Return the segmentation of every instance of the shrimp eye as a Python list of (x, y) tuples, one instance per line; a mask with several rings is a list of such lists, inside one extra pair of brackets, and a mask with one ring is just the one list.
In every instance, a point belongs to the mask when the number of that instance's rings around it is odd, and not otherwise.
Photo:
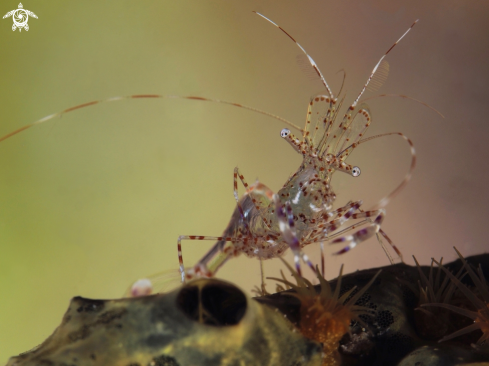
[(289, 136), (290, 132), (290, 130), (286, 128), (284, 128), (281, 132), (281, 137), (284, 138), (288, 136)]
[(358, 177), (361, 173), (361, 171), (359, 167), (355, 166), (355, 168), (354, 166), (352, 170), (352, 174), (354, 177)]

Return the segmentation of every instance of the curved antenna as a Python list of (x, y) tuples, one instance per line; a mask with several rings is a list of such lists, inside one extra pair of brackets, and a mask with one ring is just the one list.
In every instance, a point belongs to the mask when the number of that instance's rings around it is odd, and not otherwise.
[(390, 133), (386, 133), (373, 136), (360, 140), (357, 144), (357, 146), (362, 143), (378, 138), (393, 135), (398, 135), (402, 137), (410, 146), (410, 150), (412, 158), (410, 167), (408, 172), (404, 178), (401, 182), (393, 191), (383, 198), (369, 210), (374, 210), (382, 208), (386, 206), (390, 200), (398, 194), (406, 185), (411, 178), (414, 169), (416, 165), (416, 155), (414, 146), (411, 140), (405, 135), (399, 132), (392, 132)]
[(0, 138), (0, 142), (1, 142), (29, 128), (34, 126), (62, 116), (70, 112), (99, 104), (131, 99), (150, 99), (154, 98), (169, 99), (182, 99), (197, 100), (225, 104), (238, 107), (258, 113), (278, 120), (302, 132), (304, 131), (299, 127), (285, 119), (276, 115), (252, 107), (232, 102), (217, 99), (213, 99), (194, 96), (163, 95), (153, 94), (143, 94), (141, 95), (121, 96), (113, 97), (101, 100), (93, 101), (75, 106), (42, 118), (34, 122), (23, 126), (1, 137)]
[(422, 101), (405, 95), (399, 94), (382, 94), (376, 96), (370, 97), (362, 100), (362, 102), (373, 99), (381, 97), (396, 97), (408, 99), (416, 102), (432, 110), (443, 118), (445, 118), (443, 114), (439, 111), (427, 103), (426, 103)]
[(368, 85), (377, 71), (380, 65), (383, 60), (394, 47), (401, 41), (414, 26), (419, 20), (418, 18), (411, 26), (390, 48), (388, 50), (381, 58), (375, 66), (372, 72), (360, 93), (351, 106), (351, 107), (355, 107), (361, 97), (365, 91)]
[(296, 43), (296, 44), (307, 57), (309, 61), (310, 64), (316, 72), (321, 80), (327, 91), (331, 99), (335, 99), (332, 92), (324, 77), (318, 67), (314, 60), (312, 58), (298, 42), (288, 33), (281, 27), (277, 24), (268, 18), (261, 14), (255, 11), (253, 11), (253, 12), (266, 20), (278, 28), (284, 33), (293, 41)]
[(340, 95), (343, 89), (345, 83), (346, 77), (346, 70), (342, 69), (338, 71), (337, 74), (341, 72), (343, 72), (343, 76), (342, 83), (340, 89), (338, 93), (338, 95)]

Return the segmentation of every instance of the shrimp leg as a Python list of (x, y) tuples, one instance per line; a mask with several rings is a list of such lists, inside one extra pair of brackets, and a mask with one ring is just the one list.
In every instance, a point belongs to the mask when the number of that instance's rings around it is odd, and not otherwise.
[[(314, 242), (331, 241), (343, 235), (348, 232), (366, 224), (371, 225), (375, 223), (369, 218), (376, 217), (380, 214), (381, 210), (368, 211), (364, 211), (359, 208), (360, 213), (351, 214), (350, 218), (355, 219), (365, 218), (364, 219), (349, 226), (324, 238), (324, 233), (317, 234), (317, 231), (313, 231), (311, 236), (306, 240), (310, 243)], [(391, 264), (395, 263), (394, 259), (387, 249), (382, 240), (384, 237), (403, 263), (403, 257), (401, 252), (385, 232), (380, 228), (377, 234), (376, 232), (377, 239), (389, 260)], [(332, 217), (333, 217), (346, 211), (347, 209), (352, 207), (355, 203), (348, 203), (348, 204), (332, 212)], [(331, 223), (318, 225), (317, 228), (325, 228), (329, 229), (329, 232), (333, 231), (339, 227), (338, 222), (335, 222), (332, 226)], [(343, 224), (346, 220), (344, 217), (340, 217)], [(340, 218), (335, 218), (334, 222)]]
[[(396, 253), (401, 260), (402, 263), (403, 261), (404, 263), (402, 254), (395, 244), (393, 242), (384, 231), (380, 228), (379, 227), (379, 231), (376, 235), (377, 239), (383, 250), (386, 255), (391, 263), (391, 265), (395, 263), (393, 258), (385, 246), (382, 240), (383, 236), (387, 241), (391, 247)], [(377, 211), (370, 211), (367, 215), (363, 216), (359, 214), (354, 215), (351, 217), (355, 218), (366, 217), (369, 222), (373, 222), (368, 218), (374, 216), (378, 214), (379, 210), (375, 210)], [(362, 209), (358, 209), (361, 213), (365, 213)]]
[[(391, 247), (396, 253), (403, 263), (404, 262), (402, 254), (398, 248), (383, 230), (380, 227), (379, 230), (376, 234), (377, 240), (388, 258), (391, 264), (395, 263), (393, 258), (385, 246), (382, 240), (383, 236), (387, 241)], [(352, 215), (352, 218), (356, 219), (357, 218), (367, 218), (368, 222), (373, 222), (368, 218), (375, 216), (379, 214), (380, 210), (370, 211), (364, 211), (360, 209), (358, 210), (362, 213)]]
[[(235, 199), (237, 203), (240, 214), (243, 220), (245, 225), (247, 225), (246, 222), (243, 209), (240, 202), (238, 191), (238, 184), (237, 180), (238, 176), (246, 190), (246, 194), (250, 195), (252, 201), (260, 217), (266, 226), (271, 229), (270, 223), (263, 214), (262, 209), (266, 208), (273, 197), (273, 192), (268, 187), (258, 181), (250, 187), (244, 177), (240, 172), (238, 167), (235, 167), (234, 172), (234, 187), (233, 191)], [(264, 196), (265, 201), (260, 203), (256, 196)]]
[(285, 202), (285, 209), (277, 194), (273, 196), (275, 204), (280, 230), (285, 242), (287, 243), (294, 254), (294, 260), (297, 273), (301, 276), (300, 259), (302, 259), (316, 274), (316, 269), (305, 253), (301, 250), (301, 246), (299, 240), (296, 235), (295, 228), (293, 213), (289, 201)]
[(385, 216), (385, 210), (380, 210), (378, 215), (373, 222), (372, 225), (357, 231), (350, 235), (341, 237), (332, 241), (331, 244), (341, 243), (348, 242), (349, 244), (338, 252), (334, 253), (336, 255), (344, 254), (345, 253), (352, 249), (360, 243), (366, 240), (375, 234), (379, 232), (381, 224)]
[[(178, 254), (180, 267), (181, 279), (182, 283), (195, 277), (196, 276), (212, 277), (215, 273), (230, 257), (230, 250), (234, 249), (236, 238), (228, 237), (200, 236), (187, 236), (179, 236), (177, 244), (178, 248)], [(183, 263), (183, 256), (181, 246), (181, 240), (210, 240), (217, 241), (216, 243), (194, 267), (186, 270)], [(213, 259), (209, 266), (206, 264)], [(213, 258), (217, 256), (214, 260)]]
[[(273, 192), (269, 188), (262, 184), (258, 182), (249, 190), (249, 186), (244, 177), (240, 172), (238, 167), (235, 167), (234, 172), (234, 194), (240, 214), (244, 222), (246, 222), (243, 210), (240, 203), (238, 191), (238, 184), (237, 180), (238, 176), (246, 190), (246, 194), (250, 194), (253, 203), (258, 211), (261, 218), (267, 227), (270, 229), (270, 225), (268, 221), (262, 214), (259, 206), (256, 206), (257, 202), (252, 191), (258, 188), (261, 188), (261, 191), (265, 191), (265, 195), (270, 198), (273, 196)], [(264, 271), (263, 260), (261, 257), (260, 259), (261, 289), (261, 295), (267, 294), (265, 287), (266, 287)]]

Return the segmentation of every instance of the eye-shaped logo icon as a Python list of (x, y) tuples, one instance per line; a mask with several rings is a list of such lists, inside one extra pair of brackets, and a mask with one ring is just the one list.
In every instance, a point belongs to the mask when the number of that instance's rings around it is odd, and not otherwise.
[(22, 3), (19, 3), (18, 8), (9, 12), (3, 16), (3, 19), (12, 16), (13, 20), (12, 30), (14, 31), (18, 28), (20, 32), (23, 27), (27, 32), (29, 29), (29, 27), (27, 23), (28, 21), (29, 16), (31, 16), (35, 18), (39, 18), (34, 13), (28, 10), (24, 9)]

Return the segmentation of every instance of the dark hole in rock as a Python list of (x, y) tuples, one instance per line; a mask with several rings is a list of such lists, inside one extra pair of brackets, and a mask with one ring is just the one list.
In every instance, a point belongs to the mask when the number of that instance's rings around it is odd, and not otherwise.
[(243, 317), (246, 311), (247, 303), (245, 295), (236, 287), (232, 285), (223, 283), (216, 282), (214, 283), (208, 283), (201, 287), (197, 283), (188, 285), (181, 290), (177, 298), (177, 307), (181, 310), (189, 317), (193, 320), (203, 324), (217, 326), (224, 326), (235, 325), (239, 323)]

